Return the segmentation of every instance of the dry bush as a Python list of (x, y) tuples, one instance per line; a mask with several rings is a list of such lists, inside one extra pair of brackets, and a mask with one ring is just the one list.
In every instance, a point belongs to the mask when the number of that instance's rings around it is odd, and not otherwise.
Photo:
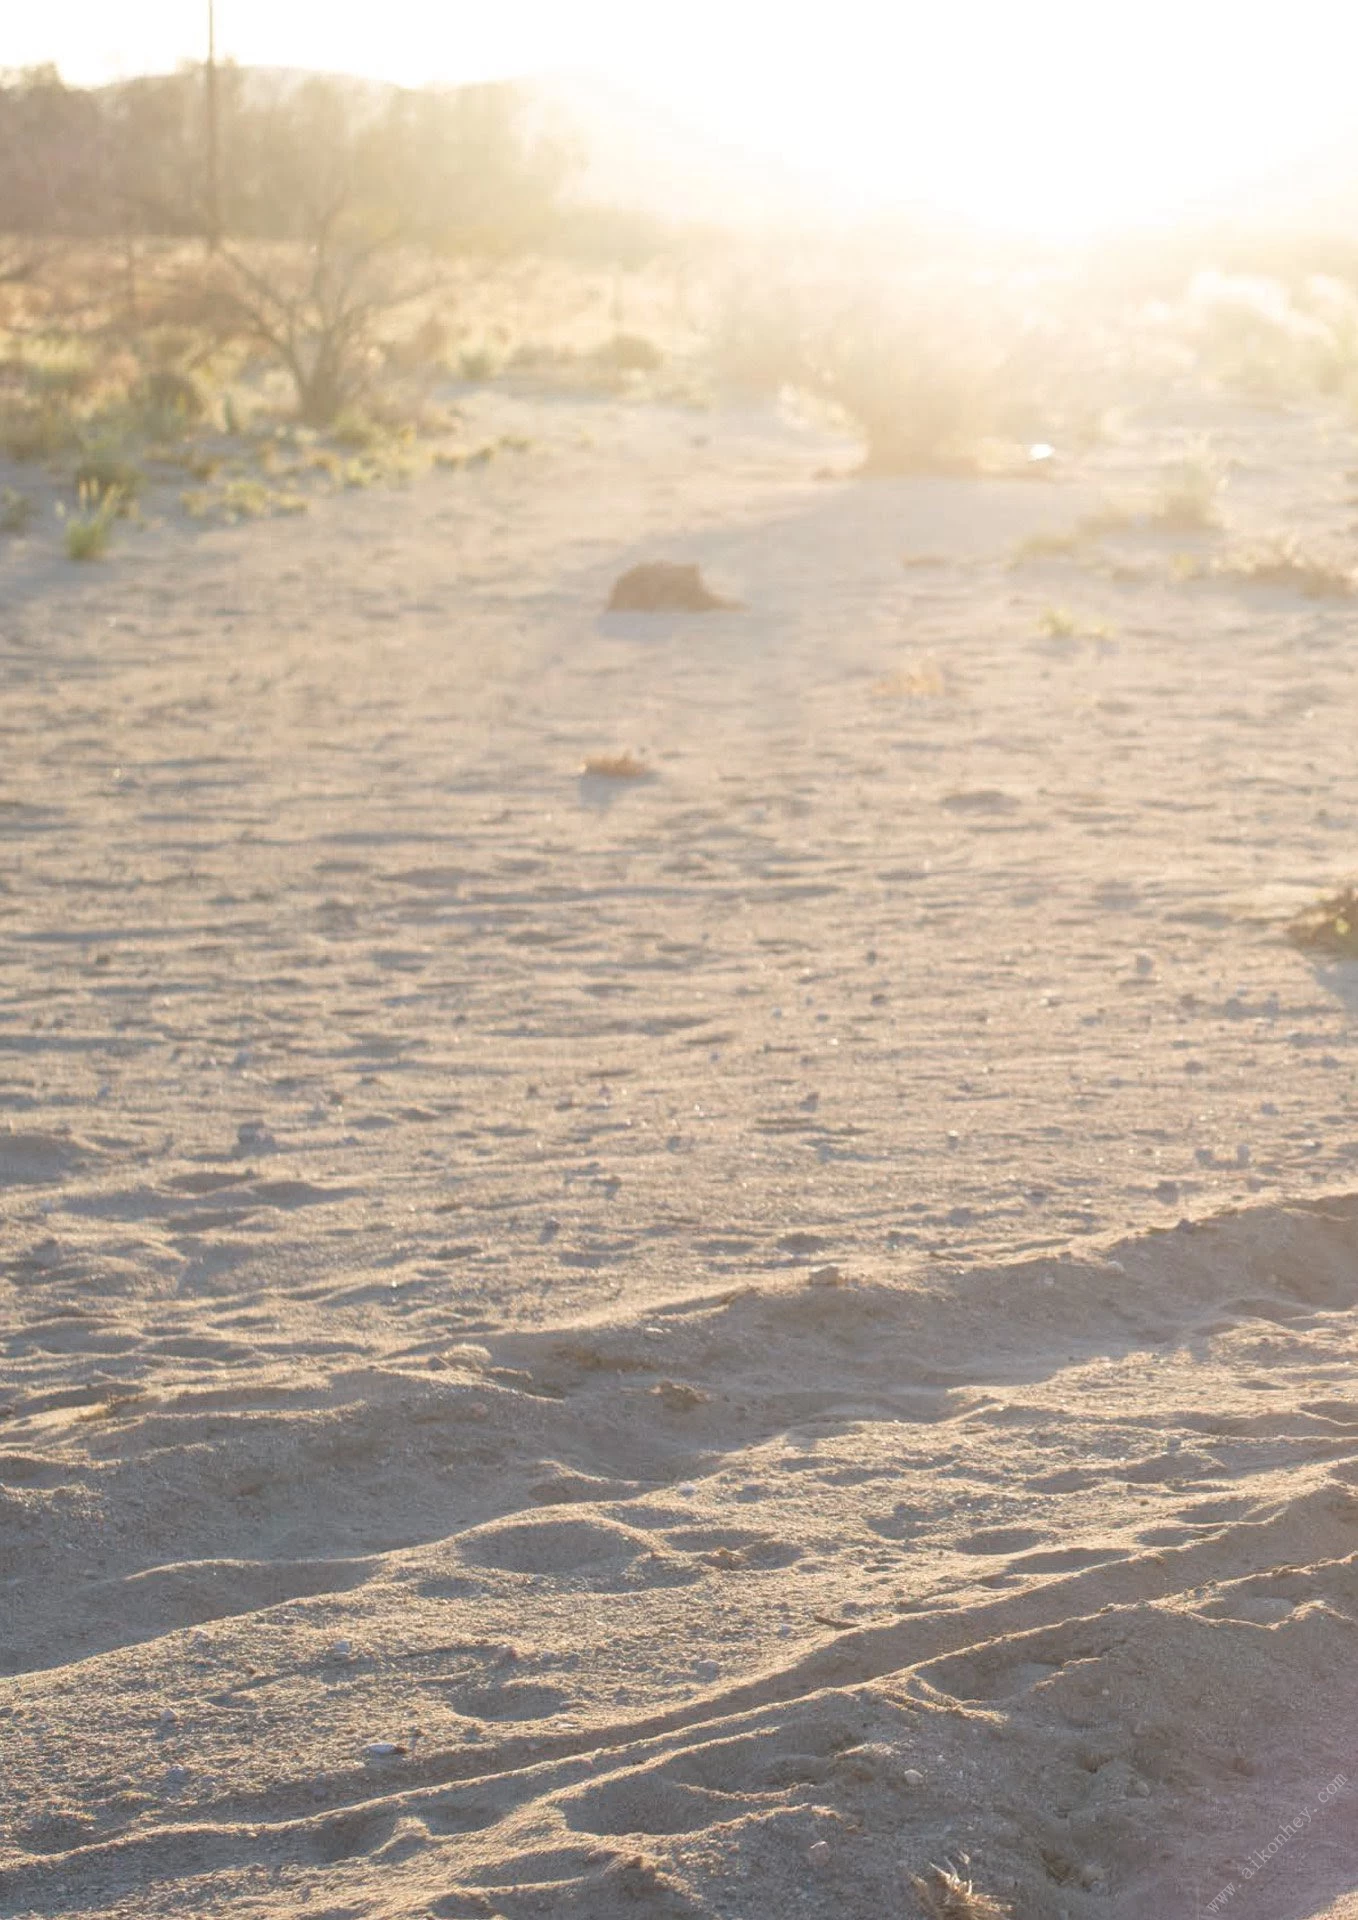
[(811, 347), (810, 369), (813, 388), (839, 405), (862, 429), (866, 443), (864, 471), (876, 474), (975, 473), (982, 465), (982, 442), (996, 435), (1003, 425), (1005, 351), (998, 342), (985, 340), (948, 299), (929, 298), (857, 308), (822, 333)]
[(1245, 584), (1278, 587), (1296, 591), (1311, 599), (1351, 597), (1358, 588), (1358, 575), (1352, 567), (1304, 548), (1296, 535), (1281, 535), (1243, 549), (1212, 569), (1217, 577)]
[(925, 699), (945, 697), (955, 690), (950, 673), (931, 655), (925, 655), (917, 662), (903, 666), (872, 682), (871, 691), (876, 698)]
[(1177, 322), (1195, 351), (1200, 369), (1223, 385), (1260, 400), (1281, 401), (1312, 393), (1345, 392), (1358, 399), (1358, 296), (1340, 280), (1329, 275), (1304, 274), (1294, 286), (1271, 274), (1226, 272), (1208, 268), (1193, 275), (1177, 314)]
[(953, 1868), (932, 1866), (925, 1875), (911, 1875), (911, 1884), (926, 1920), (1010, 1920), (1011, 1910), (980, 1890)]
[(895, 283), (772, 280), (735, 290), (713, 349), (714, 372), (721, 381), (763, 395), (794, 387), (831, 403), (859, 429), (865, 442), (864, 472), (871, 474), (975, 474), (993, 463), (995, 440), (1016, 439), (1038, 402), (1035, 357), (1023, 337), (1023, 323), (994, 291), (977, 286), (965, 273), (935, 274), (920, 271)]

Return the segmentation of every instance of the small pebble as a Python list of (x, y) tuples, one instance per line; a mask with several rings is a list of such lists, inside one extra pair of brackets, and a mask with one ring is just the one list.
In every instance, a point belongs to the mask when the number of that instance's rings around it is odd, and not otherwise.
[(904, 1782), (912, 1786), (919, 1786), (923, 1784), (925, 1776), (922, 1771), (916, 1768), (908, 1768), (903, 1771), (901, 1778)]
[(819, 1869), (829, 1864), (831, 1852), (829, 1843), (824, 1840), (818, 1840), (808, 1848), (807, 1857), (811, 1864)]
[(1136, 954), (1134, 963), (1136, 974), (1140, 977), (1149, 977), (1155, 970), (1155, 961), (1152, 955), (1143, 951)]
[(409, 1751), (403, 1744), (386, 1741), (375, 1741), (367, 1744), (363, 1750), (366, 1759), (373, 1761), (381, 1761), (404, 1755)]

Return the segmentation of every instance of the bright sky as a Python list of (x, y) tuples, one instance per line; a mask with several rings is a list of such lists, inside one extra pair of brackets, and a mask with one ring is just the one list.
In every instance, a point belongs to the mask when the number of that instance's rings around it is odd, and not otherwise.
[[(1358, 65), (1358, 7), (1353, 0), (1173, 0), (819, 0), (702, 0), (661, 8), (624, 0), (502, 0), (470, 8), (418, 0), (217, 0), (218, 51), (244, 64), (301, 65), (413, 83), (587, 72), (653, 100), (701, 132), (824, 178), (839, 197), (869, 206), (896, 199), (923, 199), (1008, 226), (1056, 234), (1167, 214), (1257, 179), (1345, 135)], [(202, 53), (207, 0), (45, 0), (39, 8), (6, 7), (0, 62), (11, 67), (53, 59), (72, 82), (165, 68)]]

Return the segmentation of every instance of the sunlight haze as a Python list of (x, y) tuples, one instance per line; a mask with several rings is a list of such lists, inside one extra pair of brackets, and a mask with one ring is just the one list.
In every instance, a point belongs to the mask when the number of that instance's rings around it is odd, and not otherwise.
[[(949, 10), (901, 8), (891, 18), (857, 0), (833, 9), (717, 6), (709, 0), (664, 16), (598, 0), (569, 11), (527, 0), (490, 12), (437, 13), (406, 0), (367, 10), (218, 0), (219, 53), (246, 65), (301, 66), (417, 84), (586, 74), (660, 108), (695, 134), (744, 160), (770, 161), (847, 208), (919, 202), (1003, 227), (1059, 236), (1194, 211), (1303, 167), (1344, 135), (1358, 24), (1352, 9), (1318, 3), (1279, 10), (1219, 4), (1122, 8), (1045, 0), (1026, 8), (979, 0)], [(68, 80), (84, 83), (169, 67), (202, 54), (206, 6), (146, 0), (131, 17), (89, 0), (61, 0), (11, 25), (4, 52), (9, 67), (54, 60)]]

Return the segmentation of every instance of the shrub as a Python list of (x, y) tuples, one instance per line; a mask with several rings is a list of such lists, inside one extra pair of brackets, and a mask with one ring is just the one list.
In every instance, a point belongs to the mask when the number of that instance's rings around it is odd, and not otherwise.
[(331, 426), (331, 435), (338, 444), (360, 451), (367, 451), (380, 445), (386, 437), (383, 429), (363, 410), (351, 406), (341, 410)]
[(1013, 562), (1017, 565), (1027, 561), (1054, 558), (1069, 558), (1075, 556), (1086, 543), (1086, 535), (1082, 525), (1065, 529), (1039, 530), (1018, 542), (1013, 550)]
[(618, 332), (598, 347), (592, 357), (599, 366), (619, 372), (656, 372), (664, 365), (665, 357), (661, 349), (646, 337), (632, 333)]
[(200, 422), (207, 414), (207, 401), (198, 383), (189, 374), (163, 366), (147, 374), (134, 390), (133, 399), (141, 429), (154, 440), (170, 440), (178, 438), (191, 426)]
[(9, 457), (19, 462), (50, 459), (67, 452), (78, 443), (79, 435), (77, 422), (69, 407), (56, 402), (33, 403), (21, 402), (7, 410), (0, 422), (0, 445)]
[(0, 532), (15, 534), (23, 533), (30, 526), (37, 509), (32, 498), (14, 489), (7, 487), (0, 491)]
[(242, 518), (257, 518), (268, 513), (273, 497), (269, 488), (259, 481), (245, 478), (237, 478), (228, 481), (222, 496), (222, 505), (228, 514)]
[(1184, 457), (1174, 468), (1162, 494), (1154, 519), (1157, 525), (1168, 531), (1179, 532), (1213, 531), (1220, 526), (1219, 497), (1225, 485), (1225, 473), (1220, 463), (1203, 449)]

